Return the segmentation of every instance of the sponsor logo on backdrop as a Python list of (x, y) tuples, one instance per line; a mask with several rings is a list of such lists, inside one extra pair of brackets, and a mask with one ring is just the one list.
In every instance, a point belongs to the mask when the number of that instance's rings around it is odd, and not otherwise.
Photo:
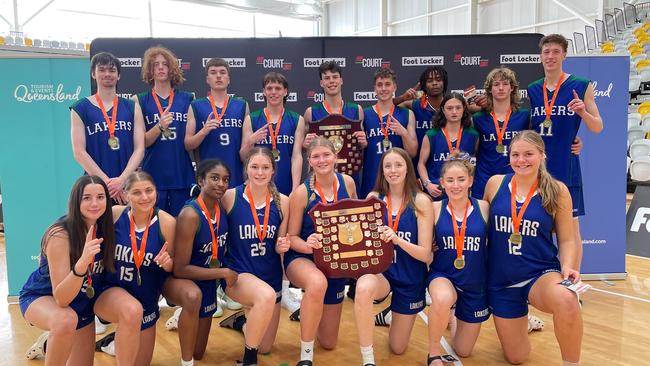
[(281, 69), (287, 71), (292, 70), (292, 63), (286, 61), (282, 58), (266, 58), (262, 56), (256, 56), (256, 64), (261, 66), (266, 69)]
[(391, 64), (389, 60), (382, 58), (373, 58), (362, 56), (355, 56), (355, 63), (365, 68), (390, 68)]
[(540, 54), (500, 54), (500, 64), (515, 64), (540, 63)]
[(406, 56), (402, 58), (402, 66), (437, 66), (444, 65), (444, 56)]
[(141, 67), (142, 62), (141, 58), (119, 58), (121, 67), (126, 68), (134, 68)]
[(489, 60), (484, 58), (481, 56), (465, 56), (457, 52), (454, 56), (453, 62), (458, 63), (462, 66), (470, 66), (489, 67)]
[(307, 93), (307, 99), (309, 99), (316, 103), (323, 102), (324, 98), (324, 93), (320, 92), (312, 91), (314, 90), (309, 90)]
[(343, 57), (337, 58), (339, 57), (333, 57), (331, 58), (303, 58), (303, 67), (308, 68), (314, 68), (318, 67), (323, 63), (327, 61), (331, 61), (336, 63), (338, 66), (342, 67), (346, 67), (346, 59)]
[(598, 89), (598, 83), (597, 81), (593, 81), (594, 95), (596, 97), (604, 97), (611, 98), (611, 94), (613, 87), (613, 83), (610, 82), (607, 88), (603, 90), (602, 89)]
[[(265, 102), (265, 99), (263, 93), (259, 92), (254, 93), (254, 98), (255, 102)], [(287, 102), (297, 102), (297, 93), (295, 92), (290, 92), (287, 96)]]
[(360, 91), (356, 92), (356, 90), (353, 95), (353, 100), (356, 102), (371, 101), (375, 101), (377, 100), (376, 93), (373, 91)]
[[(246, 59), (244, 58), (223, 58), (228, 64), (230, 68), (245, 68), (246, 66)], [(207, 63), (211, 58), (202, 58), (202, 67), (205, 67)]]
[(650, 232), (650, 220), (648, 220), (650, 216), (650, 208), (646, 207), (639, 207), (636, 212), (632, 223), (629, 231), (635, 232), (639, 232), (639, 229), (643, 226), (647, 232)]
[(17, 85), (14, 90), (14, 97), (16, 101), (24, 103), (41, 102), (56, 102), (61, 103), (79, 100), (82, 87), (79, 85), (66, 89), (62, 83), (56, 84), (47, 84), (28, 84), (30, 85), (21, 84)]
[(179, 66), (181, 70), (185, 71), (189, 71), (190, 69), (190, 62), (188, 61), (183, 61), (183, 59), (178, 59)]

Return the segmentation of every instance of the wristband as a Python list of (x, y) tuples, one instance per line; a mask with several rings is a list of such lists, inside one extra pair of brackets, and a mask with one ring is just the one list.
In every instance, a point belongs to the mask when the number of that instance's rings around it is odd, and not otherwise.
[(159, 122), (158, 125), (158, 129), (162, 132), (165, 130)]
[(82, 278), (86, 276), (86, 273), (85, 272), (81, 274), (78, 274), (75, 269), (75, 265), (73, 265), (72, 268), (72, 272), (74, 276)]

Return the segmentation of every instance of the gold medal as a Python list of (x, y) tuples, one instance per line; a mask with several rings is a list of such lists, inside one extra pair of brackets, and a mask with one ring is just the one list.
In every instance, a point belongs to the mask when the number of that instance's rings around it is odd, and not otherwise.
[(92, 299), (94, 297), (95, 293), (94, 287), (92, 285), (88, 285), (86, 289), (86, 296), (90, 299)]
[(464, 268), (465, 266), (465, 262), (464, 258), (456, 258), (454, 261), (454, 267), (459, 270)]
[(280, 155), (280, 151), (277, 149), (272, 149), (272, 154), (273, 158), (277, 161), (279, 159)]
[(117, 137), (113, 136), (108, 139), (108, 143), (109, 147), (113, 150), (118, 150), (119, 148), (119, 140)]
[(172, 136), (172, 132), (171, 129), (167, 128), (165, 129), (163, 129), (162, 133), (165, 138), (170, 138)]
[(140, 286), (141, 286), (142, 282), (140, 272), (138, 268), (137, 275), (137, 285)]
[(509, 238), (510, 242), (517, 245), (521, 244), (523, 239), (522, 235), (519, 233), (512, 233)]
[(388, 139), (384, 139), (383, 141), (383, 145), (384, 149), (389, 149), (390, 147), (390, 141)]
[(497, 153), (502, 154), (505, 152), (505, 146), (501, 144), (498, 144), (496, 147), (496, 149)]
[(416, 99), (418, 99), (422, 98), (422, 97), (424, 94), (425, 93), (421, 90), (417, 90), (419, 91), (416, 91)]
[(544, 128), (550, 128), (552, 125), (552, 120), (550, 118), (546, 118), (543, 123)]
[(219, 268), (220, 266), (220, 264), (217, 258), (212, 257), (209, 264), (210, 268)]

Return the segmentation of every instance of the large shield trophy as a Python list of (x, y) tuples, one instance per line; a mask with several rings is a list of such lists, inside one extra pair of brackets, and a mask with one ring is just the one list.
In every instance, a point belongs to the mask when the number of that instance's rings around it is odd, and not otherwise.
[(322, 234), (322, 248), (313, 250), (314, 261), (317, 267), (329, 278), (357, 278), (365, 274), (376, 274), (384, 272), (392, 263), (394, 256), (393, 242), (385, 242), (380, 239), (379, 228), (383, 224), (383, 218), (385, 211), (385, 203), (374, 196), (364, 200), (344, 199), (332, 204), (324, 204), (320, 202), (310, 210), (309, 214), (315, 225), (316, 232)]
[(343, 173), (350, 175), (356, 174), (360, 171), (363, 160), (363, 155), (357, 139), (353, 135), (354, 132), (361, 130), (360, 121), (355, 120), (351, 120), (340, 114), (331, 114), (318, 121), (309, 124), (309, 133), (315, 133), (316, 135), (323, 136), (332, 142), (337, 153), (337, 171)]

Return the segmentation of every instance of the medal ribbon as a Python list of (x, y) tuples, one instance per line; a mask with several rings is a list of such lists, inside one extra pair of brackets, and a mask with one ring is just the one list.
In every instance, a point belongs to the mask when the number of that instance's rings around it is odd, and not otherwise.
[(135, 223), (134, 214), (131, 210), (130, 221), (130, 236), (132, 252), (134, 260), (134, 263), (139, 274), (140, 272), (140, 268), (143, 262), (146, 251), (147, 241), (150, 224), (154, 210), (155, 209), (151, 208), (148, 217), (146, 224), (145, 230), (142, 237), (140, 248), (137, 247), (137, 241), (135, 231)]
[[(153, 90), (152, 88), (152, 94), (156, 105), (159, 112), (159, 117), (161, 117), (161, 119), (164, 112), (161, 105), (157, 95), (154, 88)], [(169, 109), (170, 109), (173, 103), (174, 97), (174, 90), (170, 89), (169, 101), (167, 107)]]
[(422, 97), (420, 99), (420, 105), (423, 110), (425, 110), (427, 106), (428, 102), (428, 98), (426, 93), (424, 93)]
[[(211, 259), (215, 261), (218, 257), (218, 243), (214, 228), (209, 212), (205, 203), (201, 196), (199, 195), (197, 202), (201, 208), (208, 222), (212, 239), (212, 252)], [(219, 231), (220, 221), (220, 209), (216, 200), (214, 204), (216, 223), (216, 227)]]
[(386, 198), (388, 215), (387, 216), (388, 226), (392, 228), (396, 234), (399, 223), (401, 215), (405, 207), (405, 203), (406, 199), (403, 197), (399, 210), (395, 218), (395, 221), (393, 222), (392, 206), (392, 202), (390, 194), (386, 194)]
[[(324, 203), (328, 203), (324, 194), (321, 187), (318, 182), (314, 179), (314, 184), (317, 191), (323, 202)], [(337, 179), (335, 175), (332, 187), (333, 195), (333, 202), (331, 203), (336, 203), (337, 201), (337, 194), (336, 183)]]
[[(323, 105), (325, 109), (328, 113), (329, 114), (333, 114), (331, 110), (332, 109), (330, 105), (327, 101), (328, 100), (324, 100), (323, 103)], [(342, 99), (341, 104), (341, 108), (339, 113), (337, 114), (343, 114), (343, 111), (344, 103)]]
[(470, 206), (470, 201), (467, 202), (463, 216), (461, 226), (459, 230), (456, 218), (454, 212), (453, 207), (450, 201), (448, 201), (448, 208), (450, 209), (454, 232), (454, 237), (457, 255), (457, 259), (461, 259), (463, 255), (464, 243), (466, 228), (467, 213)]
[[(93, 260), (89, 265), (87, 271), (87, 287), (92, 287), (92, 274), (94, 270), (94, 268), (95, 256), (93, 256)], [(96, 239), (96, 235), (97, 229), (96, 224), (94, 225), (92, 239)]]
[(388, 125), (390, 121), (393, 117), (393, 115), (395, 107), (396, 106), (392, 105), (389, 113), (386, 119), (386, 122), (384, 123), (382, 114), (381, 109), (377, 103), (373, 107), (379, 118), (380, 126), (380, 128), (385, 140), (388, 140)]
[(107, 124), (110, 138), (114, 138), (115, 134), (116, 119), (118, 107), (118, 97), (119, 96), (115, 95), (113, 103), (111, 119), (109, 119), (107, 112), (103, 103), (101, 99), (98, 94), (93, 95), (103, 115), (104, 119)]
[(556, 84), (550, 104), (549, 104), (548, 100), (547, 91), (547, 84), (546, 79), (544, 79), (543, 86), (543, 94), (544, 104), (546, 119), (550, 119), (552, 110), (552, 106), (553, 107), (561, 85), (567, 75), (564, 72)]
[(229, 95), (227, 93), (222, 109), (221, 114), (217, 113), (216, 105), (214, 100), (212, 96), (212, 94), (211, 93), (208, 97), (208, 98), (210, 102), (211, 108), (214, 116), (217, 121), (220, 122), (225, 114), (228, 106), (229, 99)]
[(511, 212), (513, 224), (513, 233), (520, 233), (520, 224), (524, 214), (537, 188), (538, 184), (538, 180), (536, 180), (531, 187), (521, 208), (518, 214), (516, 208), (516, 191), (517, 189), (515, 176), (513, 176), (511, 182), (511, 186), (512, 190), (511, 195)]
[(246, 195), (249, 201), (249, 204), (251, 211), (256, 227), (257, 235), (261, 242), (265, 240), (267, 233), (270, 209), (270, 199), (271, 195), (267, 188), (266, 199), (266, 203), (264, 217), (264, 222), (262, 227), (260, 224), (253, 198), (250, 188), (250, 184), (247, 184), (245, 190)]
[(269, 136), (271, 140), (272, 149), (277, 151), (277, 137), (279, 134), (282, 119), (284, 112), (284, 108), (283, 108), (277, 121), (275, 131), (273, 130), (271, 121), (270, 116), (270, 111), (266, 108), (264, 108), (264, 114), (266, 118), (268, 124)]
[(460, 150), (460, 146), (462, 138), (463, 127), (461, 126), (457, 134), (456, 145), (455, 149), (452, 146), (452, 142), (446, 127), (442, 127), (443, 134), (447, 143), (450, 155), (455, 150)]
[(503, 125), (503, 127), (500, 131), (496, 113), (492, 110), (491, 114), (494, 124), (496, 132), (498, 145), (503, 145), (503, 137), (505, 133), (511, 114), (512, 110), (510, 109), (509, 109), (505, 117)]

